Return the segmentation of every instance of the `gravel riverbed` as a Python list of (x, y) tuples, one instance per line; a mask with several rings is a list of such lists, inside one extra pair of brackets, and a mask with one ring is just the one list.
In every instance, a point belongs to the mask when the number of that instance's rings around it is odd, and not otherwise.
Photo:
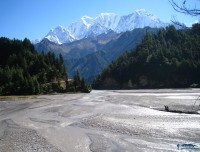
[[(7, 152), (81, 152), (111, 152), (154, 151), (179, 151), (177, 145), (186, 144), (196, 145), (196, 149), (189, 149), (189, 151), (200, 151), (200, 115), (196, 114), (172, 113), (163, 111), (165, 104), (171, 109), (184, 110), (186, 109), (199, 111), (200, 100), (195, 101), (200, 95), (200, 89), (163, 89), (161, 90), (113, 90), (108, 91), (104, 90), (100, 91), (94, 90), (89, 94), (70, 94), (50, 95), (30, 96), (21, 98), (19, 97), (8, 97), (0, 98), (0, 152)], [(182, 150), (187, 152), (187, 149)]]

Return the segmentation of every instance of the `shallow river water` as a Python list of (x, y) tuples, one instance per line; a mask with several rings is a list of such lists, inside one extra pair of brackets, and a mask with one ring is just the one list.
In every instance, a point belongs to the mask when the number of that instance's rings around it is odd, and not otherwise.
[[(181, 90), (163, 89), (161, 90), (118, 90), (110, 91), (104, 90), (100, 91), (94, 90), (89, 94), (73, 94), (47, 95), (23, 97), (9, 97), (1, 98), (0, 105), (0, 152), (7, 152), (35, 151), (70, 152), (122, 152), (159, 151), (200, 151), (200, 114), (184, 114), (167, 112), (163, 111), (165, 105), (174, 110), (196, 110), (200, 109), (200, 100), (196, 100), (200, 95), (200, 89), (185, 89)], [(191, 147), (178, 146), (184, 144)]]

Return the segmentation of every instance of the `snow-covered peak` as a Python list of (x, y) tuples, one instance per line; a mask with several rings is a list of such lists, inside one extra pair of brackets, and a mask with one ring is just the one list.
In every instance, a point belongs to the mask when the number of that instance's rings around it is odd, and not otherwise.
[(83, 16), (81, 19), (82, 21), (87, 27), (88, 29), (90, 27), (94, 20), (92, 17), (87, 16)]
[(132, 30), (136, 28), (143, 28), (147, 26), (154, 28), (167, 27), (165, 26), (169, 25), (161, 21), (156, 16), (152, 14), (147, 12), (146, 10), (142, 9), (141, 10), (137, 10), (135, 11), (131, 14), (126, 15), (121, 17), (117, 27), (116, 30), (117, 32), (121, 32), (128, 31)]
[(67, 31), (67, 29), (60, 25), (59, 26), (53, 29), (51, 29), (49, 33), (62, 33), (66, 31)]
[(119, 16), (117, 20), (117, 15), (113, 13), (101, 13), (100, 15), (94, 18), (88, 16), (84, 16), (80, 19), (73, 23), (68, 27), (68, 29), (73, 36), (74, 34), (75, 39), (79, 40), (80, 39), (92, 36), (93, 37), (103, 33), (106, 33), (107, 31), (107, 30), (116, 28), (116, 27), (119, 20)]
[(50, 32), (44, 37), (51, 41), (59, 44), (71, 42), (77, 40), (78, 40), (89, 37), (94, 37), (104, 33), (106, 33), (111, 30), (118, 33), (132, 30), (136, 28), (142, 28), (147, 26), (157, 28), (161, 27), (165, 27), (169, 24), (167, 24), (163, 22), (158, 18), (144, 9), (139, 9), (130, 14), (122, 16), (120, 16), (114, 13), (102, 13), (98, 16), (96, 17), (84, 16), (78, 20), (72, 23), (66, 28), (62, 26), (58, 26), (57, 28), (50, 30)]
[(138, 13), (138, 15), (150, 14), (144, 9), (139, 9), (134, 11), (137, 13)]
[(156, 21), (160, 21), (160, 19), (156, 16), (150, 13), (144, 9), (138, 9), (140, 10), (135, 10), (136, 13), (141, 16), (145, 16), (150, 18), (152, 20)]
[(93, 23), (98, 24), (100, 24), (106, 28), (113, 30), (116, 28), (120, 18), (120, 16), (119, 16), (114, 13), (101, 13), (100, 15), (95, 18), (95, 22)]
[(71, 42), (75, 40), (73, 35), (71, 35), (69, 31), (65, 28), (62, 26), (60, 25), (54, 29), (50, 30), (50, 32), (44, 37), (51, 41), (58, 44), (67, 43)]

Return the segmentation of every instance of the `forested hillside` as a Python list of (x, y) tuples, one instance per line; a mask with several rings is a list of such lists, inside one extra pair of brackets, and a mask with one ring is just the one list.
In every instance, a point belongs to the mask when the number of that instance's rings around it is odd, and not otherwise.
[(200, 84), (200, 25), (195, 23), (191, 29), (183, 30), (176, 30), (174, 26), (170, 26), (164, 29), (160, 29), (157, 34), (146, 34), (141, 43), (133, 50), (129, 53), (127, 52), (125, 53), (115, 61), (110, 64), (101, 74), (97, 76), (93, 83), (93, 88), (98, 89), (116, 89), (139, 88), (157, 88), (198, 87)]
[[(39, 54), (34, 48), (34, 47), (29, 40), (25, 38), (23, 41), (17, 40), (11, 40), (7, 38), (0, 38), (0, 95), (18, 95), (37, 94), (53, 92), (64, 92), (72, 90), (77, 91), (76, 89), (83, 89), (75, 85), (80, 85), (75, 83), (75, 80), (73, 84), (68, 84), (68, 80), (66, 70), (63, 59), (62, 55), (56, 58), (54, 53), (50, 52), (46, 54), (43, 53)], [(82, 82), (78, 81), (80, 83)], [(86, 86), (84, 82), (85, 87)]]
[(45, 51), (43, 52), (53, 51), (56, 56), (60, 53), (62, 54), (69, 73), (68, 73), (70, 78), (74, 76), (77, 70), (79, 70), (81, 76), (85, 78), (89, 82), (91, 83), (94, 77), (97, 75), (113, 61), (121, 55), (127, 50), (128, 51), (131, 49), (135, 48), (136, 44), (141, 42), (141, 41), (146, 32), (155, 33), (159, 30), (156, 28), (144, 27), (146, 28), (137, 28), (131, 31), (124, 32), (119, 34), (112, 31), (108, 33), (99, 35), (99, 36), (91, 38), (87, 38), (77, 41), (71, 43), (67, 43), (60, 45), (53, 43), (46, 39), (44, 39), (39, 43), (35, 45), (36, 50), (40, 52)]
[(88, 82), (92, 83), (93, 79), (114, 60), (115, 60), (126, 51), (128, 51), (136, 47), (137, 44), (141, 42), (142, 39), (147, 32), (151, 33), (155, 33), (159, 30), (155, 28), (146, 27), (144, 28), (140, 28), (132, 30), (134, 31), (129, 31), (122, 33), (120, 37), (118, 39), (114, 40), (111, 41), (103, 45), (101, 49), (98, 51), (90, 54), (77, 60), (71, 69), (69, 65), (69, 71), (74, 71), (74, 69), (79, 69), (80, 73), (80, 75), (84, 77)]

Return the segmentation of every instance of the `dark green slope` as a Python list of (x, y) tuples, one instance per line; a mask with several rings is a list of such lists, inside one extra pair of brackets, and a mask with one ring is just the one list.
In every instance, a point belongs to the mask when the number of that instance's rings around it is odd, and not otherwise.
[(146, 27), (148, 28), (140, 29), (134, 29), (136, 30), (126, 32), (120, 35), (119, 39), (112, 40), (107, 43), (99, 48), (98, 52), (95, 52), (88, 55), (75, 61), (73, 60), (69, 60), (65, 61), (68, 62), (69, 73), (70, 77), (78, 68), (82, 77), (83, 76), (86, 80), (90, 80), (87, 82), (91, 82), (93, 77), (97, 75), (105, 68), (114, 60), (124, 53), (125, 51), (129, 51), (131, 49), (135, 48), (136, 44), (140, 42), (145, 34), (146, 33), (154, 33), (159, 29), (154, 29), (150, 28)]
[(134, 29), (133, 31), (129, 31), (125, 32), (117, 39), (113, 41), (106, 44), (102, 50), (103, 50), (108, 54), (108, 58), (107, 59), (111, 61), (115, 60), (115, 59), (121, 55), (126, 51), (128, 51), (134, 48), (139, 43), (140, 43), (143, 37), (146, 33), (156, 33), (158, 29), (147, 27), (146, 28), (142, 28)]
[(57, 59), (54, 54), (55, 53), (50, 52), (47, 54), (39, 54), (34, 48), (34, 47), (28, 39), (25, 39), (22, 41), (14, 39), (15, 40), (11, 40), (7, 38), (0, 38), (0, 95), (19, 95), (34, 94), (47, 93), (53, 91), (57, 91), (62, 88), (56, 83), (60, 80), (65, 80), (67, 76), (66, 74), (66, 70), (64, 65), (64, 61), (61, 55)]
[(108, 66), (109, 62), (106, 58), (106, 53), (102, 51), (98, 51), (98, 52), (93, 53), (86, 56), (82, 58), (75, 62), (75, 63), (72, 68), (71, 66), (71, 71), (74, 71), (74, 73), (72, 73), (73, 76), (76, 70), (79, 70), (80, 74), (81, 75), (85, 78), (87, 82), (91, 83), (92, 82), (94, 77), (99, 73), (107, 66)]
[(190, 87), (199, 86), (200, 82), (200, 24), (194, 24), (192, 29), (184, 30), (177, 30), (172, 26), (165, 29), (160, 29), (158, 34), (148, 34), (144, 37), (142, 41), (132, 52), (123, 54), (120, 58), (113, 62), (97, 77), (93, 83), (93, 87), (96, 89), (115, 89), (148, 88), (165, 88)]

